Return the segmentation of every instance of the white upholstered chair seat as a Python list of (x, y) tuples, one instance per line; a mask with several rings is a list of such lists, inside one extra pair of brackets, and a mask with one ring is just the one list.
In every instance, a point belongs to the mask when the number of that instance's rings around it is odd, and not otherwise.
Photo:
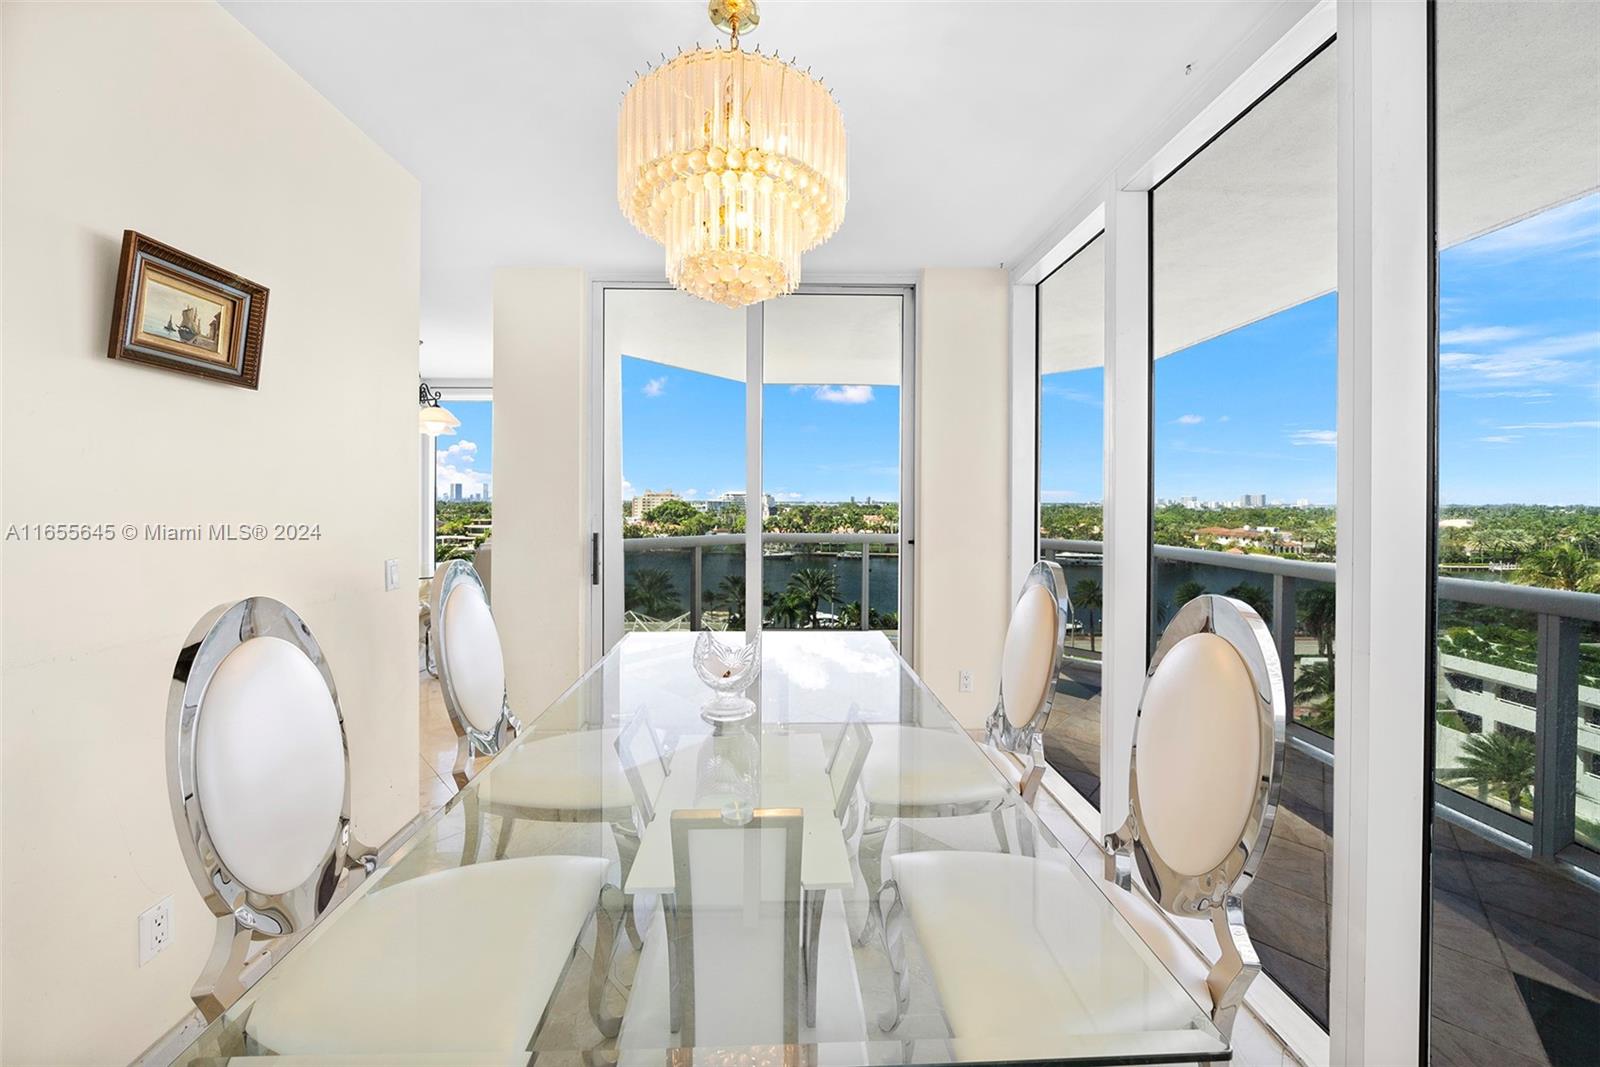
[(1013, 854), (933, 851), (895, 855), (889, 865), (931, 971), (953, 1036), (982, 1048), (1026, 1034), (1044, 1047), (1065, 1047), (1073, 1036), (1188, 1028), (1198, 1005), (1210, 1011), (1204, 965), (1167, 929), (1164, 936), (1155, 931), (1160, 916), (1138, 911), (1138, 901), (1116, 902), (1135, 928), (1196, 1001), (1182, 999), (1160, 974), (1149, 968), (1127, 942), (1127, 933), (1106, 920), (1098, 888), (1067, 859), (1025, 857)]
[[(617, 729), (585, 730), (528, 739), (505, 754), (481, 789), (480, 796), (486, 805), (567, 812), (604, 812), (628, 810), (634, 797), (616, 749)], [(638, 768), (648, 790), (653, 796), (662, 779), (658, 765), (649, 764)]]
[(873, 740), (859, 777), (871, 810), (875, 813), (922, 807), (978, 807), (1002, 802), (1011, 791), (997, 770), (967, 736), (955, 731), (889, 724), (871, 726)]
[(263, 979), (247, 1023), (250, 1035), (265, 1048), (285, 1053), (346, 1055), (390, 1050), (412, 1054), (501, 1052), (526, 1048), (563, 972), (571, 950), (594, 909), (608, 867), (599, 857), (542, 856), (460, 867), (380, 887), (294, 950)]

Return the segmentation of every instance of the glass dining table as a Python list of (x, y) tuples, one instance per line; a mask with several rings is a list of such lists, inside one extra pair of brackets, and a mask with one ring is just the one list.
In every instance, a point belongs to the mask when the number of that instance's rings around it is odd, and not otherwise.
[[(1209, 1017), (1021, 797), (993, 758), (961, 727), (881, 632), (765, 632), (747, 719), (719, 723), (703, 715), (713, 696), (693, 668), (694, 633), (631, 633), (475, 775), (295, 944), (261, 961), (251, 989), (205, 1029), (175, 1062), (192, 1065), (271, 1059), (304, 1063), (753, 1063), (862, 1064), (988, 1062), (1172, 1063), (1228, 1059), (1230, 1048)], [(460, 867), (536, 862), (586, 864), (594, 882), (548, 883), (538, 898), (407, 891)], [(353, 1046), (339, 1037), (343, 1012), (379, 1013), (392, 1037)], [(286, 1043), (277, 1034), (310, 1011), (332, 1019), (323, 1036)], [(416, 962), (440, 938), (457, 952), (454, 963)], [(928, 805), (927, 793), (956, 792), (950, 804)], [(737, 648), (744, 635), (717, 635)]]

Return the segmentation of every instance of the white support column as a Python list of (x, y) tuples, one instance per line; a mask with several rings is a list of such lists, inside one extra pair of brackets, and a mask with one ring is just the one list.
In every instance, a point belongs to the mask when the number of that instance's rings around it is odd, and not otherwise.
[(1009, 548), (1010, 590), (1017, 590), (1037, 557), (1039, 520), (1037, 481), (1039, 460), (1038, 446), (1037, 283), (1010, 285), (1011, 343), (1010, 427), (1011, 521)]
[(1429, 642), (1431, 502), (1429, 151), (1427, 6), (1420, 0), (1375, 3), (1340, 0), (1338, 10), (1339, 146), (1339, 307), (1336, 687), (1339, 709), (1335, 767), (1330, 1005), (1332, 1063), (1386, 1065), (1418, 1062), (1424, 1039), (1422, 980), (1424, 895), (1423, 866), (1427, 649)]
[(763, 476), (763, 422), (762, 411), (764, 364), (764, 305), (757, 302), (746, 309), (746, 533), (746, 594), (745, 625), (747, 634), (760, 633), (763, 619), (763, 559), (762, 540), (764, 495)]
[(1146, 672), (1151, 533), (1150, 482), (1149, 192), (1118, 190), (1107, 201), (1105, 274), (1106, 298), (1104, 568), (1105, 642), (1102, 662), (1101, 819), (1104, 832), (1119, 827), (1128, 812), (1127, 772), (1138, 705)]

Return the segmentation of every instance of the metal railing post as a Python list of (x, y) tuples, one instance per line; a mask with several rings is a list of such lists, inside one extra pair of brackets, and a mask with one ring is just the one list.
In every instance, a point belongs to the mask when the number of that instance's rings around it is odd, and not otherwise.
[(1273, 574), (1272, 579), (1272, 616), (1271, 631), (1282, 669), (1285, 691), (1285, 707), (1293, 709), (1296, 618), (1296, 579), (1282, 574)]
[(1541, 612), (1537, 620), (1537, 678), (1535, 732), (1536, 757), (1532, 848), (1535, 859), (1552, 859), (1574, 841), (1577, 753), (1579, 632), (1576, 619)]
[(703, 559), (703, 548), (697, 545), (692, 548), (690, 606), (690, 631), (702, 630)]
[(870, 544), (863, 542), (862, 549), (860, 608), (859, 629), (864, 630), (870, 630), (869, 584), (870, 580)]

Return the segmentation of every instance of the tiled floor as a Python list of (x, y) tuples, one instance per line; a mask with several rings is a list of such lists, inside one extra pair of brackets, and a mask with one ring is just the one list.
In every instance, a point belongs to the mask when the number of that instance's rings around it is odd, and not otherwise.
[[(455, 794), (449, 778), (456, 751), (456, 737), (448, 719), (437, 680), (425, 674), (422, 678), (419, 722), (421, 749), (419, 794), (424, 816), (430, 815)], [(555, 997), (540, 1044), (550, 1051), (586, 1046), (602, 1051), (611, 1046), (592, 1029), (587, 1007), (587, 954), (581, 952)], [(1242, 1067), (1295, 1067), (1299, 1063), (1249, 1011), (1242, 1011), (1235, 1022), (1233, 1063)], [(462, 834), (458, 816), (451, 812), (432, 832), (432, 836), (400, 861), (403, 878), (459, 864)], [(1041, 793), (1041, 813), (1050, 828), (1082, 865), (1099, 864), (1098, 852), (1065, 811)], [(913, 964), (913, 1012), (903, 1020), (897, 1032), (901, 1038), (942, 1033), (942, 1016), (917, 1016), (915, 1007), (935, 1002), (936, 994), (925, 985), (927, 969)], [(878, 952), (859, 948), (856, 965), (863, 995), (873, 1004), (887, 1003), (891, 980)], [(518, 825), (508, 851), (512, 855), (553, 851), (557, 844), (541, 837), (535, 845), (533, 835), (591, 833), (593, 829), (582, 824), (546, 825)], [(634, 960), (622, 959), (613, 978), (613, 997), (620, 997)], [(569, 841), (575, 852), (591, 854), (607, 849), (604, 840)], [(493, 840), (486, 834), (485, 847)]]

